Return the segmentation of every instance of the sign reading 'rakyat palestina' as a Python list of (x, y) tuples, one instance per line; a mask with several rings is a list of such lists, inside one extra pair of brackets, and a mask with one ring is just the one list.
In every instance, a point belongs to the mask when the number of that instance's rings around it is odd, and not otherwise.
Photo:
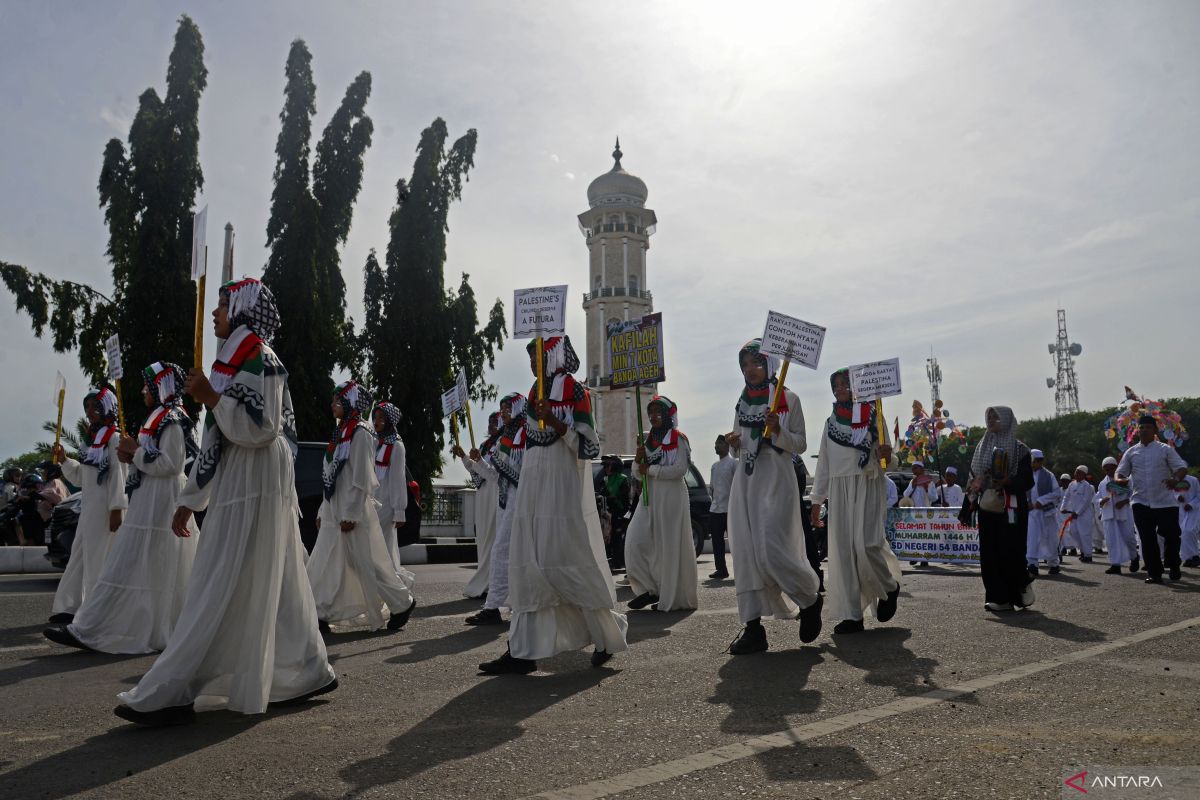
[(607, 333), (607, 358), (609, 366), (611, 388), (627, 388), (665, 381), (665, 367), (663, 355), (662, 313), (654, 313), (635, 320), (610, 324)]
[(770, 310), (763, 335), (761, 353), (778, 356), (812, 369), (817, 368), (826, 332), (825, 327), (811, 323)]
[(515, 289), (513, 307), (514, 311), (513, 338), (519, 339), (565, 335), (565, 320), (566, 302), (568, 287), (565, 285)]
[(856, 399), (861, 402), (868, 402), (887, 397), (898, 395), (902, 393), (899, 363), (897, 358), (849, 366), (851, 388)]

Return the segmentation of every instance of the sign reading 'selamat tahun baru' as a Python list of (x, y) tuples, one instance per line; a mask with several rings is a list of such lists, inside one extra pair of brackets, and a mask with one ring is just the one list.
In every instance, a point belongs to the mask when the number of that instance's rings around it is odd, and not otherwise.
[(615, 388), (625, 388), (657, 383), (665, 380), (665, 368), (663, 354), (662, 313), (654, 313), (635, 320), (611, 324), (607, 330), (608, 357), (610, 376), (610, 387)]

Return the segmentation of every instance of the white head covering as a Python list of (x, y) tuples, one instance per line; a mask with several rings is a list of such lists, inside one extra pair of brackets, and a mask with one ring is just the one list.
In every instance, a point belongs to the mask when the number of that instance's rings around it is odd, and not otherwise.
[(1044, 453), (1039, 449), (1031, 449), (1031, 460), (1035, 460), (1044, 459)]
[(957, 475), (958, 471), (956, 467), (950, 465), (945, 471), (947, 475)]
[(1114, 457), (1109, 456), (1104, 459), (1101, 466), (1107, 466), (1111, 465), (1115, 466), (1119, 464)]
[(1059, 480), (1071, 480), (1071, 476), (1066, 473), (1064, 473), (1059, 476)]
[(915, 467), (920, 467), (924, 470), (925, 466), (923, 462), (919, 460), (913, 462), (912, 466)]
[(1088, 467), (1085, 465), (1080, 465), (1075, 468), (1075, 472), (1083, 472), (1086, 474), (1088, 471)]

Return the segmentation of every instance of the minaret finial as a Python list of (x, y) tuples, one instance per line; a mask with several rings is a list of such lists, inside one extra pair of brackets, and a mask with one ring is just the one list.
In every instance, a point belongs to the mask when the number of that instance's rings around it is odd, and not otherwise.
[(615, 148), (612, 154), (615, 163), (614, 164), (613, 171), (619, 171), (622, 167), (620, 161), (623, 155), (622, 151), (620, 150), (619, 137), (617, 135), (616, 140)]

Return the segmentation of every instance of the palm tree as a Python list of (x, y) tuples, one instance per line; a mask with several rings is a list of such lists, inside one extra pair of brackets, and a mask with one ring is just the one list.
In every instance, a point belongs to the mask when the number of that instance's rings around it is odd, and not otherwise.
[[(76, 421), (73, 431), (69, 425), (64, 425), (61, 434), (61, 441), (68, 454), (78, 459), (82, 457), (83, 443), (88, 440), (89, 428), (86, 418), (82, 417)], [(34, 448), (49, 457), (53, 447), (53, 441), (35, 443)], [(41, 429), (53, 435), (56, 430), (56, 423), (52, 421), (45, 421)]]

